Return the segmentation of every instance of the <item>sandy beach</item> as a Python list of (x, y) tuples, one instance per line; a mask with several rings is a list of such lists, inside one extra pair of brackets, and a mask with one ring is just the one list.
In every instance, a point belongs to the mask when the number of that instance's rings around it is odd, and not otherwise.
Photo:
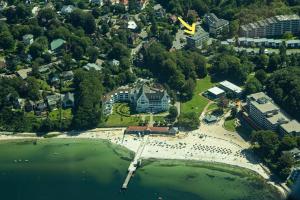
[[(201, 129), (189, 132), (181, 132), (175, 136), (150, 135), (144, 143), (145, 144), (144, 149), (141, 155), (142, 160), (151, 158), (158, 159), (165, 159), (188, 160), (221, 163), (227, 164), (244, 168), (254, 171), (268, 181), (270, 177), (270, 173), (267, 168), (262, 165), (249, 150), (250, 144), (246, 143), (237, 133), (225, 131), (218, 123), (214, 125), (205, 125), (201, 126)], [(71, 136), (65, 133), (50, 133), (58, 136), (54, 138), (73, 138), (102, 139), (122, 146), (134, 152), (136, 152), (141, 144), (145, 137), (140, 137), (137, 135), (124, 135), (125, 128), (99, 128), (87, 131)], [(0, 140), (27, 139), (32, 139), (37, 138), (30, 134), (22, 134), (15, 135), (0, 135)], [(275, 186), (284, 194), (286, 193), (283, 188), (271, 182), (268, 182)]]

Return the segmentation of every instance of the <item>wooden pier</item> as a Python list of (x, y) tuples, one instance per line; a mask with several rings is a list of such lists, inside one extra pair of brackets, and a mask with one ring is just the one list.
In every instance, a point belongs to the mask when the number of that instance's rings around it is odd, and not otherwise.
[(138, 166), (140, 162), (141, 164), (141, 158), (140, 158), (144, 149), (146, 145), (148, 140), (148, 136), (145, 136), (141, 142), (140, 146), (139, 146), (137, 151), (133, 160), (130, 164), (128, 169), (128, 173), (126, 178), (122, 186), (122, 189), (125, 190), (127, 189), (129, 182), (131, 178), (137, 169)]

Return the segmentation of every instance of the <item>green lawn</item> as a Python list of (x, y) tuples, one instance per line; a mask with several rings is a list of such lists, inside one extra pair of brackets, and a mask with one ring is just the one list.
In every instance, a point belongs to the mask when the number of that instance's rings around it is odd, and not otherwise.
[(207, 104), (210, 101), (204, 97), (199, 93), (201, 93), (212, 87), (214, 85), (211, 81), (211, 77), (209, 76), (208, 76), (203, 79), (197, 80), (197, 84), (195, 90), (193, 98), (189, 101), (181, 104), (181, 111), (182, 113), (195, 112), (199, 115), (201, 114), (204, 108)]
[(153, 120), (155, 121), (159, 121), (162, 122), (166, 119), (165, 118), (164, 116), (153, 116)]
[[(71, 120), (72, 118), (72, 112), (71, 108), (69, 109), (62, 109), (62, 119), (65, 120)], [(58, 121), (60, 118), (60, 110), (58, 109), (56, 110), (54, 110), (49, 113), (49, 117), (51, 120), (52, 121)]]
[(215, 103), (213, 103), (209, 105), (207, 110), (210, 111), (216, 110), (218, 107), (219, 106)]
[(236, 131), (236, 129), (235, 122), (236, 118), (226, 118), (224, 124), (224, 128), (229, 131)]
[(101, 124), (101, 126), (110, 127), (123, 127), (137, 125), (139, 124), (140, 118), (135, 116), (130, 116), (130, 109), (127, 103), (116, 103), (113, 107), (113, 114), (109, 115), (107, 119), (104, 123), (105, 124)]

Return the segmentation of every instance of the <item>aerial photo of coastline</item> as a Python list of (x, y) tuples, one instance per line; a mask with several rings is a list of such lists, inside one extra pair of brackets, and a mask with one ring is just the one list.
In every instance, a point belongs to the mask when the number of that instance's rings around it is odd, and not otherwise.
[(213, 1), (195, 0), (0, 0), (0, 182), (1, 200), (79, 200), (83, 199), (130, 200), (300, 200), (300, 193), (300, 0), (256, 0), (248, 1), (226, 0)]

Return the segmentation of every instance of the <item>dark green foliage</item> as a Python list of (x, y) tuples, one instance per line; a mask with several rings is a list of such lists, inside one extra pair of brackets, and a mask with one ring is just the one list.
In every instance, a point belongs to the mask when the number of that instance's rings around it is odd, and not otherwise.
[(238, 83), (244, 83), (244, 81), (246, 81), (248, 75), (252, 70), (252, 65), (248, 61), (242, 62), (241, 61), (238, 57), (232, 55), (224, 54), (219, 54), (221, 55), (215, 57), (211, 71), (214, 75), (220, 79), (224, 80), (227, 79), (233, 82)]
[(195, 52), (182, 52), (184, 51), (168, 52), (160, 43), (152, 43), (149, 47), (144, 49), (145, 66), (157, 77), (160, 82), (165, 83), (173, 90), (180, 92), (181, 99), (187, 100), (191, 99), (195, 86), (195, 81), (197, 77), (197, 73), (200, 77), (204, 77), (206, 74), (206, 59), (199, 55)]
[(87, 12), (82, 11), (78, 9), (79, 10), (76, 10), (71, 13), (70, 20), (71, 24), (76, 27), (82, 27), (87, 34), (91, 34), (95, 32), (96, 28), (96, 26), (95, 19), (93, 15)]
[(199, 118), (196, 113), (192, 112), (188, 113), (184, 113), (180, 114), (180, 115), (178, 119), (178, 126), (185, 128), (187, 130), (193, 130), (197, 129), (200, 123)]
[(258, 81), (255, 77), (251, 77), (253, 78), (248, 79), (245, 85), (245, 94), (247, 95), (259, 92), (261, 92), (263, 88), (263, 86), (259, 80)]
[(95, 71), (92, 70), (88, 72), (83, 71), (79, 71), (75, 76), (75, 82), (77, 90), (78, 91), (76, 95), (76, 101), (72, 126), (76, 129), (85, 129), (92, 128), (96, 127), (99, 123), (101, 118), (101, 99), (103, 91), (103, 87), (101, 81), (101, 76)]
[(284, 180), (286, 179), (290, 172), (290, 168), (294, 165), (295, 161), (293, 157), (290, 153), (284, 152), (283, 151), (291, 150), (293, 148), (297, 145), (297, 137), (285, 136), (283, 138), (279, 138), (277, 133), (270, 131), (254, 131), (252, 134), (252, 139), (251, 141), (254, 145), (254, 149), (270, 168), (274, 171)]
[(280, 105), (283, 109), (289, 113), (298, 120), (300, 120), (300, 69), (297, 67), (292, 67), (290, 68), (282, 69), (275, 72), (269, 77), (267, 82), (266, 85), (266, 89), (268, 93), (273, 99), (274, 101)]
[(0, 48), (3, 48), (5, 50), (10, 50), (14, 48), (15, 42), (15, 41), (13, 37), (9, 31), (3, 31), (5, 32), (1, 32), (0, 35)]
[(169, 109), (169, 113), (168, 118), (172, 120), (172, 121), (175, 120), (178, 115), (178, 111), (176, 106), (171, 106)]

